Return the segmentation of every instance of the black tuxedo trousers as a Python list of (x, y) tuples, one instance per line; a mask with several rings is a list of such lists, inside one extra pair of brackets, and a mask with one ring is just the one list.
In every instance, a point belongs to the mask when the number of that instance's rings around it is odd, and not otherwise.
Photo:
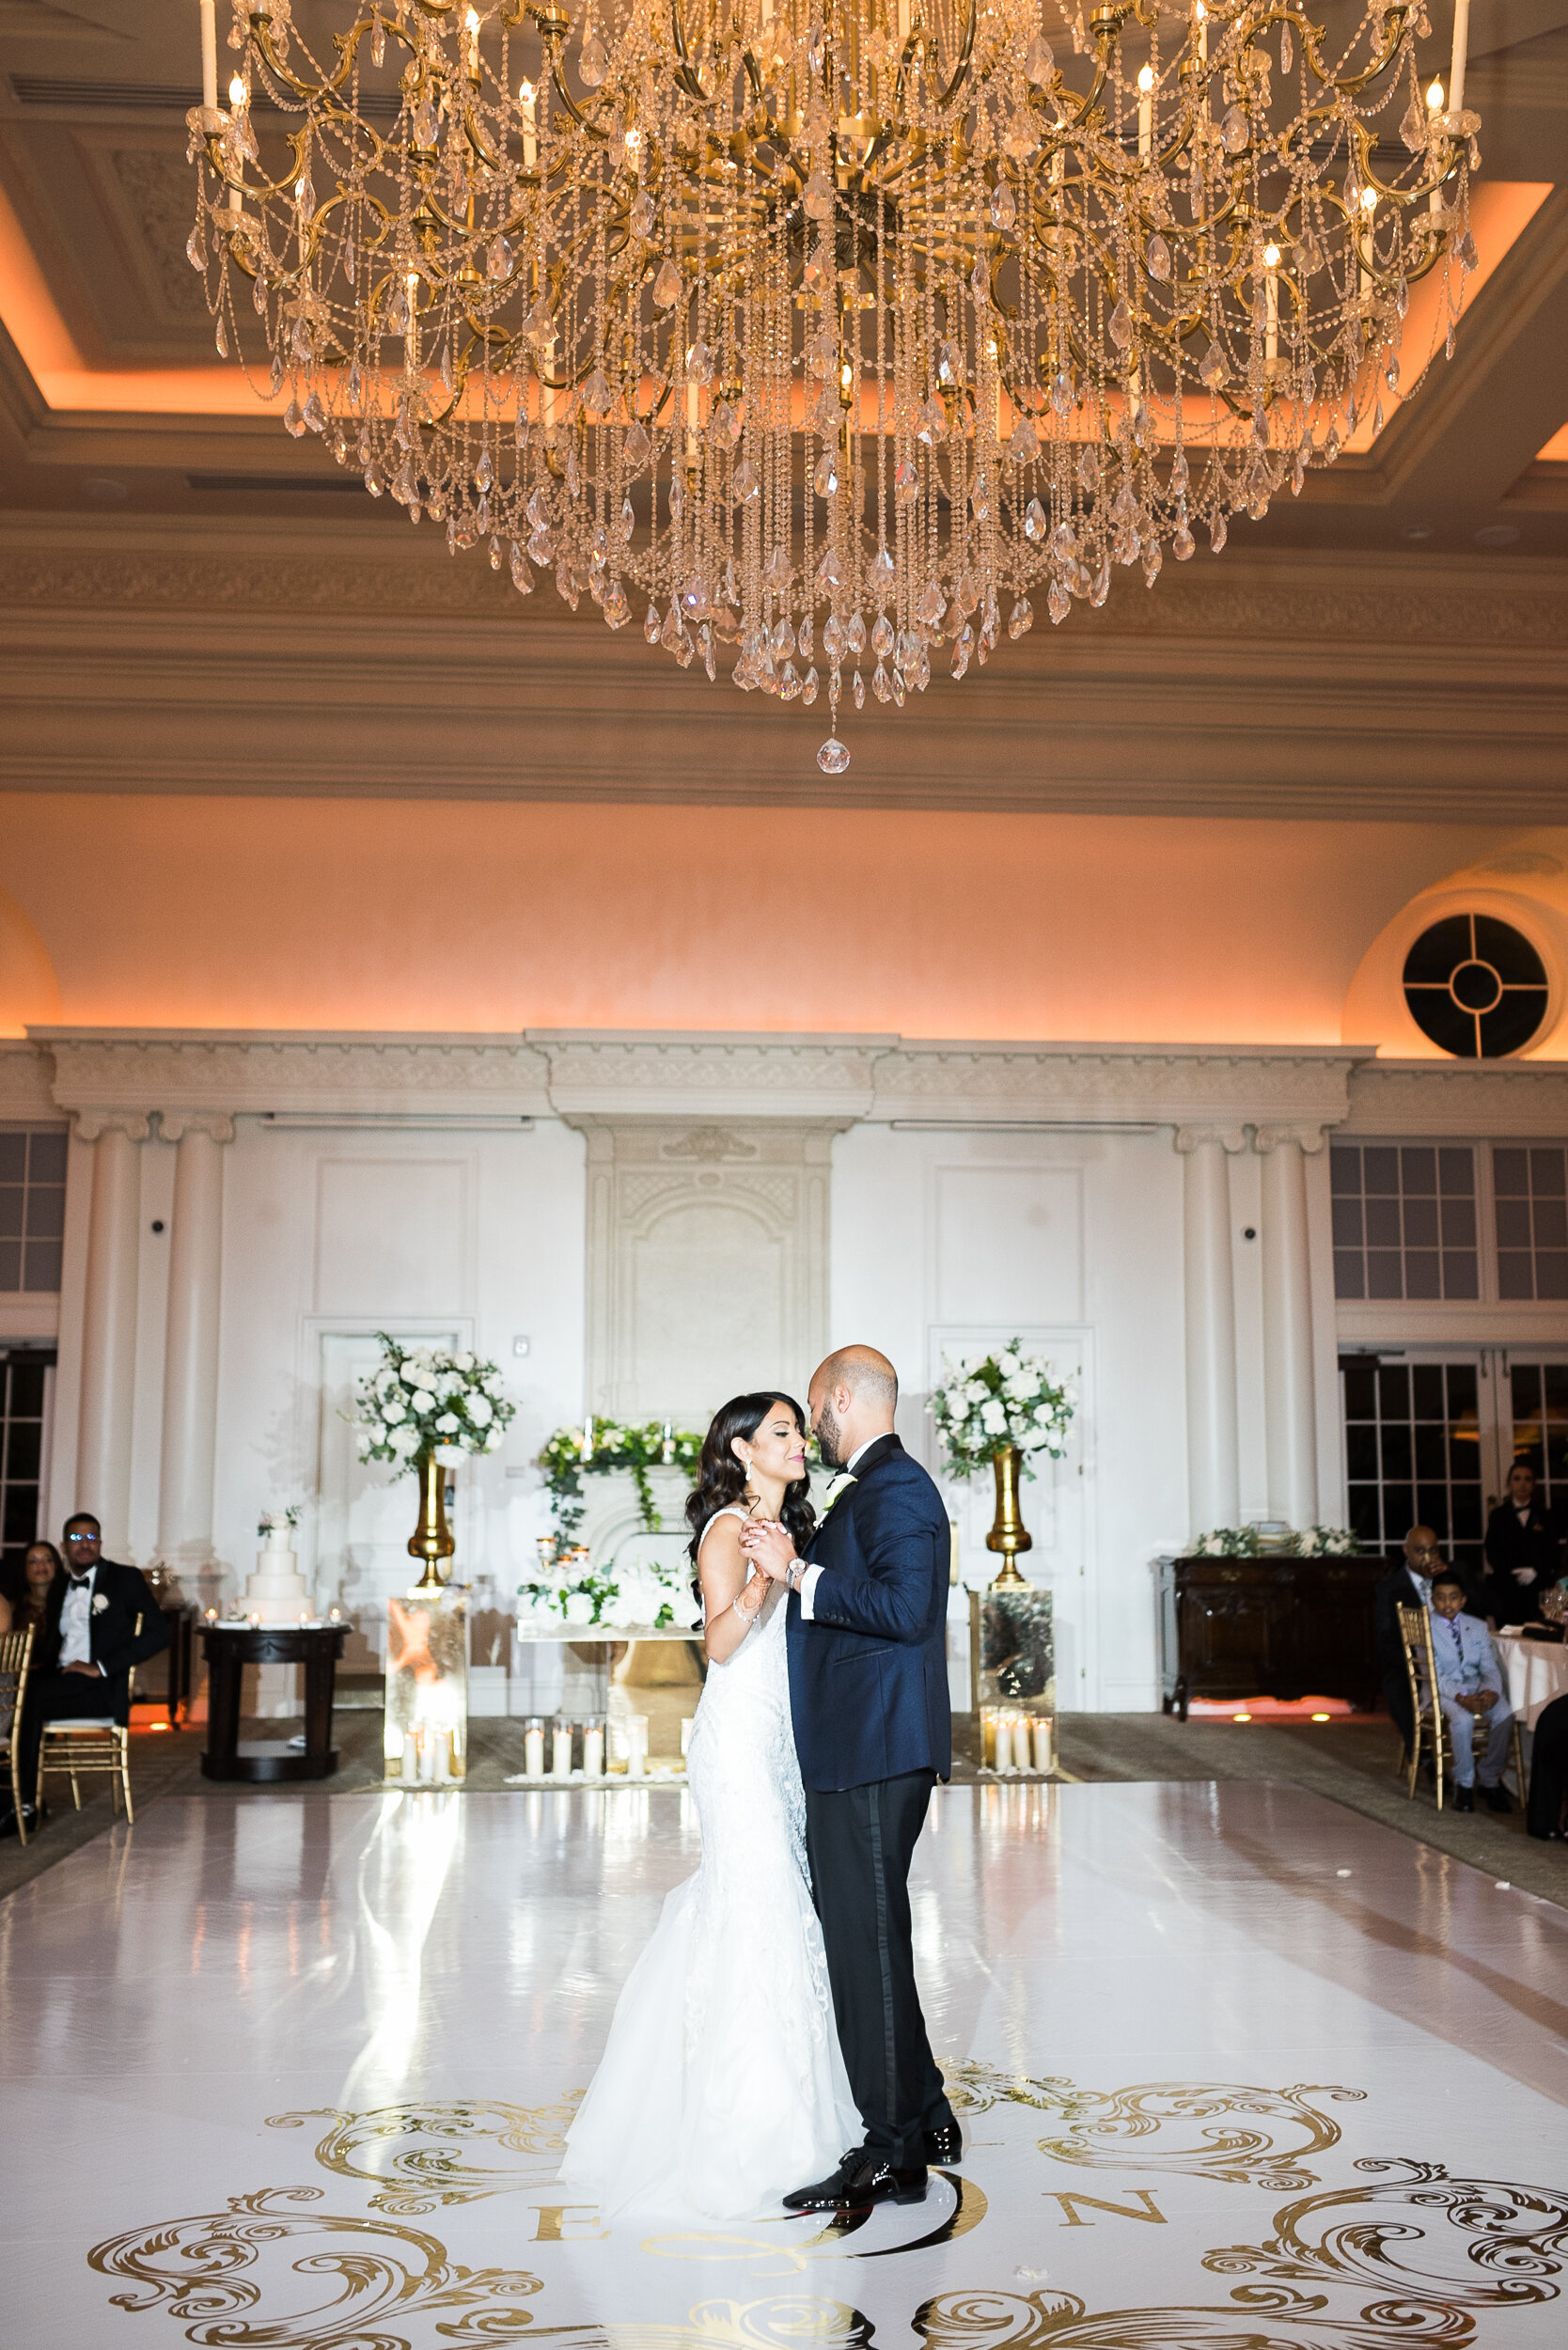
[(939, 2070), (932, 2055), (915, 1980), (908, 1873), (936, 1775), (926, 1769), (842, 1790), (806, 1789), (808, 1851), (815, 1905), (822, 1924), (837, 2027), (850, 2084), (865, 2125), (867, 2148), (901, 2169), (924, 2165), (923, 2135), (953, 2121)]

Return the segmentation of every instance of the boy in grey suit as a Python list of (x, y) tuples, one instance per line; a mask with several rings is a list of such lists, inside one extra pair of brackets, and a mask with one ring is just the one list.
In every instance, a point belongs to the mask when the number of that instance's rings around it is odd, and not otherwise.
[(1507, 1755), (1512, 1711), (1503, 1690), (1500, 1670), (1486, 1624), (1464, 1613), (1465, 1587), (1456, 1574), (1443, 1569), (1433, 1579), (1431, 1589), (1432, 1634), (1438, 1701), (1449, 1725), (1456, 1785), (1455, 1810), (1473, 1810), (1477, 1770), (1473, 1736), (1478, 1717), (1485, 1719), (1489, 1734), (1479, 1770), (1480, 1787), (1491, 1810), (1507, 1812), (1513, 1804), (1500, 1779)]

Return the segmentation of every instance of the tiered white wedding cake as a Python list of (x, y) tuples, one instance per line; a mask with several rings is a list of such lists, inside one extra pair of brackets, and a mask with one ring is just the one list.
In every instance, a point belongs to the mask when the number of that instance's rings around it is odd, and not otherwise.
[(265, 1528), (262, 1547), (258, 1554), (256, 1570), (246, 1584), (240, 1613), (258, 1617), (262, 1624), (297, 1623), (300, 1617), (314, 1614), (309, 1586), (298, 1571), (296, 1555), (292, 1547), (292, 1528), (286, 1522)]

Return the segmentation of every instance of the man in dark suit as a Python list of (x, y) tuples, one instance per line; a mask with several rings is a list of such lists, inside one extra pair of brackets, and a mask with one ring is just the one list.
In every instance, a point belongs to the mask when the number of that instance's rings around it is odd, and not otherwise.
[[(19, 1744), (20, 1782), (30, 1819), (43, 1728), (49, 1721), (89, 1716), (125, 1724), (130, 1718), (130, 1684), (133, 1668), (169, 1646), (170, 1634), (150, 1587), (137, 1569), (102, 1558), (101, 1523), (83, 1512), (68, 1519), (62, 1538), (68, 1574), (52, 1586), (38, 1646), (39, 1668), (29, 1680)], [(16, 1833), (15, 1813), (8, 1805), (0, 1816), (0, 1835)]]
[(1374, 1652), (1383, 1696), (1408, 1754), (1413, 1742), (1414, 1723), (1408, 1675), (1397, 1613), (1399, 1605), (1430, 1606), (1431, 1579), (1442, 1562), (1436, 1535), (1431, 1528), (1412, 1527), (1404, 1541), (1403, 1560), (1378, 1580), (1372, 1590)]
[(1560, 1545), (1545, 1511), (1535, 1502), (1535, 1473), (1529, 1462), (1521, 1460), (1513, 1463), (1508, 1478), (1508, 1495), (1488, 1519), (1484, 1546), (1488, 1571), (1486, 1592), (1487, 1608), (1498, 1627), (1541, 1622), (1540, 1593), (1557, 1580), (1560, 1571)]
[(962, 2139), (928, 2041), (915, 1980), (907, 1876), (934, 1782), (951, 1775), (951, 1733), (946, 1660), (946, 1617), (950, 1554), (949, 1524), (936, 1486), (893, 1434), (898, 1381), (890, 1361), (870, 1348), (842, 1348), (815, 1372), (808, 1391), (811, 1424), (823, 1462), (844, 1472), (829, 1488), (826, 1510), (802, 1560), (783, 1527), (760, 1521), (742, 1533), (743, 1546), (764, 1572), (790, 1589), (787, 1631), (792, 1720), (806, 1794), (808, 1856), (843, 2056), (867, 2136), (830, 2178), (785, 2196), (793, 2211), (858, 2212), (879, 2201), (916, 2202), (926, 2194), (929, 2163), (956, 2160)]

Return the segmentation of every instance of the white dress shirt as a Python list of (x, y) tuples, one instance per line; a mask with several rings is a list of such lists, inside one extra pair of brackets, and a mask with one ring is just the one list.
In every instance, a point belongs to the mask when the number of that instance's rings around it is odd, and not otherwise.
[(70, 1583), (62, 1604), (60, 1619), (61, 1645), (58, 1663), (61, 1669), (72, 1664), (93, 1665), (90, 1644), (91, 1606), (96, 1582), (95, 1564), (80, 1581)]
[[(820, 1564), (807, 1567), (801, 1580), (799, 1592), (802, 1619), (808, 1622), (814, 1621), (814, 1595), (817, 1583), (823, 1569)], [(870, 1446), (881, 1440), (883, 1434), (890, 1432), (880, 1432), (878, 1435), (865, 1441), (836, 1474), (853, 1476), (857, 1464)]]

